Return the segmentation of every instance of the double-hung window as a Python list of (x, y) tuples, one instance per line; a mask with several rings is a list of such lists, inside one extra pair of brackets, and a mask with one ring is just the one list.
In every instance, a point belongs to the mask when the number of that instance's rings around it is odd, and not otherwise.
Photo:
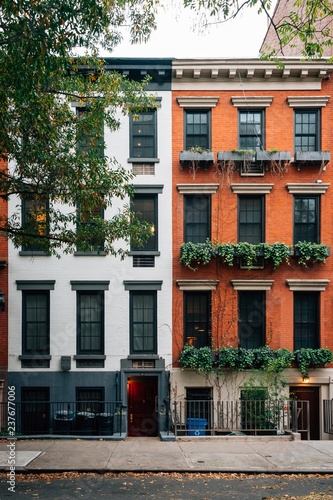
[(320, 151), (321, 147), (320, 142), (320, 109), (296, 109), (294, 112), (294, 148), (295, 152), (299, 152)]
[(130, 291), (130, 351), (132, 355), (139, 354), (157, 354), (157, 292), (155, 291)]
[(184, 339), (184, 343), (198, 347), (210, 346), (211, 344), (211, 296), (210, 292), (192, 291), (194, 292), (184, 292), (184, 328), (185, 332)]
[(104, 388), (90, 388), (77, 387), (76, 390), (76, 399), (77, 405), (76, 407), (78, 412), (91, 412), (98, 413), (103, 412), (104, 406), (103, 401), (104, 403)]
[(211, 199), (210, 195), (193, 194), (184, 196), (184, 242), (203, 243), (211, 237)]
[(304, 195), (294, 195), (294, 244), (300, 241), (305, 241), (315, 243), (319, 243), (320, 241), (319, 226), (320, 228), (319, 219), (319, 207), (320, 199), (318, 195), (310, 195), (312, 196)]
[(294, 292), (294, 348), (295, 350), (303, 348), (319, 348), (319, 292)]
[(30, 245), (26, 244), (22, 247), (23, 252), (43, 251), (45, 248), (45, 244), (47, 244), (47, 240), (42, 237), (47, 235), (49, 227), (48, 213), (49, 203), (45, 198), (38, 197), (26, 197), (22, 199), (22, 227), (25, 232), (30, 235), (31, 243)]
[(239, 347), (249, 349), (259, 348), (265, 344), (265, 291), (238, 291), (238, 329)]
[(247, 196), (239, 195), (238, 200), (238, 242), (246, 242), (252, 244), (257, 244), (265, 241), (264, 208), (264, 195), (251, 195)]
[(264, 110), (254, 110), (250, 109), (248, 110), (239, 110), (239, 137), (238, 141), (239, 145), (239, 150), (248, 150), (259, 151), (264, 149)]
[(96, 291), (77, 291), (77, 354), (104, 354), (104, 292), (100, 290)]
[(22, 295), (23, 299), (23, 345), (22, 351), (24, 355), (33, 354), (49, 354), (50, 350), (50, 299), (48, 290), (34, 291), (30, 291), (24, 290)]
[(147, 222), (151, 225), (151, 236), (139, 247), (131, 246), (131, 250), (156, 251), (158, 250), (158, 199), (157, 194), (135, 194), (132, 201), (132, 210), (140, 220)]
[(88, 233), (83, 236), (84, 244), (89, 246), (88, 251), (97, 252), (103, 251), (104, 247), (104, 240), (102, 237), (92, 236), (92, 231), (89, 230), (90, 226), (94, 231), (98, 224), (98, 218), (103, 219), (104, 217), (104, 209), (99, 205), (95, 205), (87, 208), (82, 205), (78, 207), (78, 230), (85, 233)]
[(186, 110), (184, 115), (185, 119), (185, 131), (184, 135), (185, 139), (184, 149), (189, 150), (192, 148), (200, 148), (204, 150), (210, 149), (211, 145), (211, 110)]
[(150, 110), (130, 117), (130, 159), (145, 161), (157, 160), (157, 110)]
[(84, 158), (88, 155), (95, 156), (93, 155), (103, 156), (104, 152), (104, 124), (100, 115), (101, 111), (96, 110), (93, 111), (85, 107), (75, 109), (80, 123), (77, 128), (77, 150)]

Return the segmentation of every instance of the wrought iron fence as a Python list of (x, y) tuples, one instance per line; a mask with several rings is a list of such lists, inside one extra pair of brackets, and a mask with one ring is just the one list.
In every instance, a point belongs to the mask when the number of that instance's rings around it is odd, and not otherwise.
[(333, 435), (333, 400), (324, 400), (323, 403), (323, 407), (324, 427), (324, 432)]
[(121, 402), (114, 401), (110, 402), (98, 401), (63, 402), (32, 401), (14, 403), (10, 402), (9, 407), (7, 402), (0, 403), (0, 413), (1, 435), (9, 435), (9, 429), (13, 429), (15, 424), (15, 434), (20, 435), (69, 435), (92, 436), (96, 435), (105, 436), (110, 436), (116, 434), (122, 434), (126, 432), (127, 425), (126, 421), (127, 413)]
[(207, 435), (224, 435), (240, 433), (248, 435), (272, 435), (282, 434), (286, 431), (306, 433), (309, 440), (309, 432), (310, 418), (308, 401), (260, 400), (253, 401), (245, 400), (228, 400), (224, 401), (202, 400), (173, 401), (172, 414), (173, 422), (176, 435), (202, 436)]

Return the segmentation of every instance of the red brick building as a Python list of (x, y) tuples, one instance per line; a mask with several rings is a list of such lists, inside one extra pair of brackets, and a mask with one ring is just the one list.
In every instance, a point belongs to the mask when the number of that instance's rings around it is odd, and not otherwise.
[[(175, 402), (188, 399), (237, 400), (243, 396), (252, 370), (237, 372), (222, 369), (219, 374), (180, 369), (179, 360), (185, 343), (198, 348), (208, 346), (215, 350), (228, 346), (246, 349), (257, 349), (265, 345), (274, 350), (284, 348), (294, 351), (306, 348), (333, 348), (331, 320), (333, 308), (332, 273), (333, 261), (331, 256), (323, 263), (311, 258), (306, 267), (299, 262), (297, 241), (306, 241), (314, 252), (315, 244), (333, 247), (332, 221), (332, 171), (330, 157), (332, 146), (333, 111), (331, 74), (333, 66), (321, 61), (286, 60), (284, 69), (277, 69), (274, 63), (252, 60), (175, 60), (173, 64), (172, 104), (173, 146), (173, 359), (172, 397)], [(322, 401), (333, 398), (333, 368), (308, 369), (309, 383), (305, 385), (299, 366), (293, 361), (293, 368), (284, 371), (288, 383), (285, 394), (293, 393), (296, 398), (310, 401), (312, 415), (311, 439), (329, 438), (324, 432)], [(232, 260), (232, 265), (223, 262), (223, 257), (207, 257), (206, 265), (192, 260), (190, 265), (195, 271), (180, 262), (181, 245), (186, 242), (183, 252), (201, 252), (206, 239), (213, 243), (208, 252), (224, 252), (215, 244), (232, 243), (239, 253), (247, 249), (241, 243), (259, 244), (265, 242), (271, 248), (278, 242), (290, 248), (292, 255), (274, 270), (273, 261), (259, 253), (255, 262), (248, 266), (244, 252)]]

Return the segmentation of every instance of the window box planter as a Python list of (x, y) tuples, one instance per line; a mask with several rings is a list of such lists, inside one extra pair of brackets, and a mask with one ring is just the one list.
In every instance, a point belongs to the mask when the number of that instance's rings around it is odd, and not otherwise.
[(291, 160), (291, 152), (289, 151), (279, 151), (275, 152), (263, 151), (259, 151), (256, 153), (256, 157), (257, 161), (266, 163), (275, 162), (277, 163), (282, 162), (290, 162)]
[[(291, 255), (294, 257), (300, 257), (301, 255), (301, 254), (300, 250), (296, 247), (297, 248), (293, 248), (295, 249), (291, 251)], [(331, 249), (330, 247), (326, 247), (327, 249), (327, 257), (330, 257), (331, 253)]]
[(179, 157), (180, 164), (181, 163), (189, 163), (193, 162), (202, 163), (214, 163), (214, 152), (210, 151), (197, 152), (191, 151), (181, 151)]
[(305, 151), (301, 152), (295, 152), (295, 157), (294, 159), (295, 163), (303, 163), (318, 164), (325, 165), (329, 162), (331, 158), (331, 154), (330, 151)]
[(256, 159), (256, 155), (254, 152), (250, 151), (239, 152), (227, 151), (219, 151), (217, 155), (217, 158), (218, 162), (254, 162)]

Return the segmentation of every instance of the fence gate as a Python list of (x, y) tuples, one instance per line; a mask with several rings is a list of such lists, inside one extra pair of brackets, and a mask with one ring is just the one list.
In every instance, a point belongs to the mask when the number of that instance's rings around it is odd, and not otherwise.
[(324, 400), (323, 402), (323, 406), (324, 426), (324, 432), (333, 435), (333, 400)]

